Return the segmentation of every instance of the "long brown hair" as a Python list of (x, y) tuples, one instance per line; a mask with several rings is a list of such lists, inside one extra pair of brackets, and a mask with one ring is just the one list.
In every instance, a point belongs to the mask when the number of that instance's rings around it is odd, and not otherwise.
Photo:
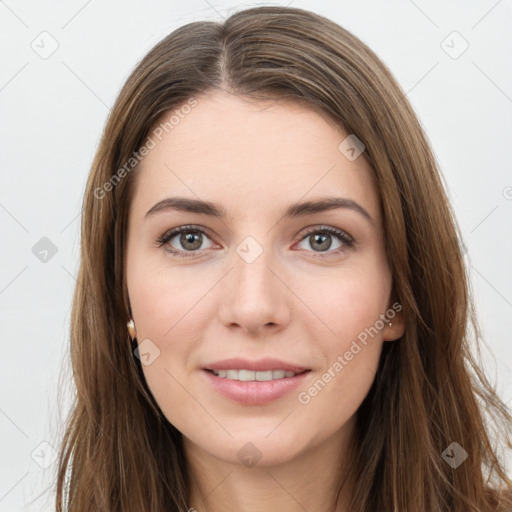
[[(354, 512), (409, 511), (476, 511), (512, 510), (511, 484), (497, 451), (510, 446), (512, 418), (483, 373), (472, 351), (482, 343), (471, 296), (469, 280), (461, 249), (461, 238), (436, 162), (423, 131), (404, 93), (382, 61), (359, 39), (327, 18), (298, 8), (260, 7), (237, 12), (223, 22), (193, 22), (177, 29), (157, 44), (138, 64), (123, 87), (107, 121), (86, 186), (81, 223), (81, 257), (72, 309), (70, 354), (76, 391), (59, 454), (56, 511), (142, 511), (187, 510), (190, 485), (180, 432), (167, 421), (150, 392), (131, 349), (126, 324), (130, 316), (124, 273), (127, 217), (140, 148), (149, 144), (151, 131), (164, 113), (181, 109), (192, 98), (200, 102), (202, 94), (220, 88), (248, 98), (301, 101), (327, 116), (365, 144), (364, 156), (373, 169), (381, 198), (388, 256), (393, 276), (393, 292), (402, 305), (406, 324), (404, 337), (394, 343), (385, 343), (372, 388), (357, 412), (356, 455), (351, 467), (356, 482), (350, 510)], [(455, 448), (468, 454), (458, 468), (446, 462), (442, 454)], [(491, 434), (491, 423), (503, 436), (495, 440)]]

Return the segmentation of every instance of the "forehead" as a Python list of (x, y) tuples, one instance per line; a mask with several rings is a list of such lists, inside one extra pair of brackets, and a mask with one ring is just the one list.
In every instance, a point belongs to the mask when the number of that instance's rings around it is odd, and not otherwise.
[(175, 111), (165, 113), (153, 129), (160, 127), (158, 138), (150, 134), (156, 143), (139, 165), (132, 208), (136, 209), (149, 208), (157, 201), (171, 195), (194, 197), (222, 203), (231, 215), (243, 215), (252, 210), (255, 214), (264, 207), (268, 211), (274, 204), (278, 210), (283, 204), (315, 197), (338, 195), (356, 200), (364, 205), (374, 219), (379, 219), (379, 199), (372, 171), (362, 155), (351, 162), (339, 148), (340, 144), (349, 135), (328, 117), (301, 103), (277, 100), (255, 101), (221, 91), (196, 97), (195, 106), (173, 117), (173, 123), (165, 124)]

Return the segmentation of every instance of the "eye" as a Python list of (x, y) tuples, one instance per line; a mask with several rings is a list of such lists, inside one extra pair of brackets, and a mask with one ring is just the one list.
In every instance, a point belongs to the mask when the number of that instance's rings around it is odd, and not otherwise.
[[(158, 238), (157, 243), (158, 248), (165, 245), (168, 252), (179, 257), (199, 257), (201, 250), (212, 247), (213, 244), (207, 247), (202, 247), (204, 238), (210, 239), (208, 232), (203, 229), (193, 225), (187, 225), (178, 227), (168, 231)], [(299, 243), (309, 242), (308, 243), (315, 253), (325, 253), (330, 256), (340, 253), (355, 246), (355, 240), (349, 235), (340, 229), (328, 226), (318, 226), (309, 229), (303, 236)], [(338, 241), (339, 245), (331, 250), (333, 236)], [(172, 244), (174, 238), (179, 247)], [(324, 257), (322, 254), (318, 257)]]
[[(301, 240), (301, 243), (307, 242), (314, 252), (320, 253), (324, 252), (328, 252), (329, 255), (338, 254), (354, 246), (354, 239), (349, 235), (340, 229), (328, 226), (322, 226), (309, 229), (305, 234)], [(340, 245), (332, 250), (328, 250), (332, 247), (332, 240), (333, 236), (338, 241)]]
[[(202, 247), (204, 237), (208, 237), (207, 233), (202, 229), (192, 225), (175, 228), (163, 234), (157, 241), (157, 245), (160, 247), (167, 244), (166, 250), (179, 257), (194, 257), (198, 256), (197, 252), (203, 249), (211, 247)], [(180, 247), (173, 246), (171, 242), (176, 237), (176, 242)]]

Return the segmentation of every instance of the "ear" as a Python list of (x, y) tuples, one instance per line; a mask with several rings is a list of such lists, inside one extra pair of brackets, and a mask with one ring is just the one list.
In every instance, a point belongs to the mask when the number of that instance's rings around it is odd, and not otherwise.
[(396, 301), (391, 303), (385, 313), (387, 321), (383, 329), (383, 341), (394, 341), (400, 339), (403, 335), (405, 331), (405, 321), (403, 312), (403, 308), (400, 302)]

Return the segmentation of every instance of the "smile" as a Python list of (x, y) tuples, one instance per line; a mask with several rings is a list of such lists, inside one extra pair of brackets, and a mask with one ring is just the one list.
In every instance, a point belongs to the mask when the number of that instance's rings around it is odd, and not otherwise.
[(246, 382), (251, 381), (268, 381), (293, 377), (298, 374), (292, 371), (278, 370), (255, 371), (244, 369), (220, 369), (218, 370), (211, 370), (213, 374), (221, 378)]
[(297, 373), (290, 370), (264, 370), (228, 369), (203, 369), (202, 374), (211, 389), (225, 398), (243, 405), (262, 406), (276, 401), (289, 395), (300, 386), (311, 372), (310, 370), (304, 370)]

